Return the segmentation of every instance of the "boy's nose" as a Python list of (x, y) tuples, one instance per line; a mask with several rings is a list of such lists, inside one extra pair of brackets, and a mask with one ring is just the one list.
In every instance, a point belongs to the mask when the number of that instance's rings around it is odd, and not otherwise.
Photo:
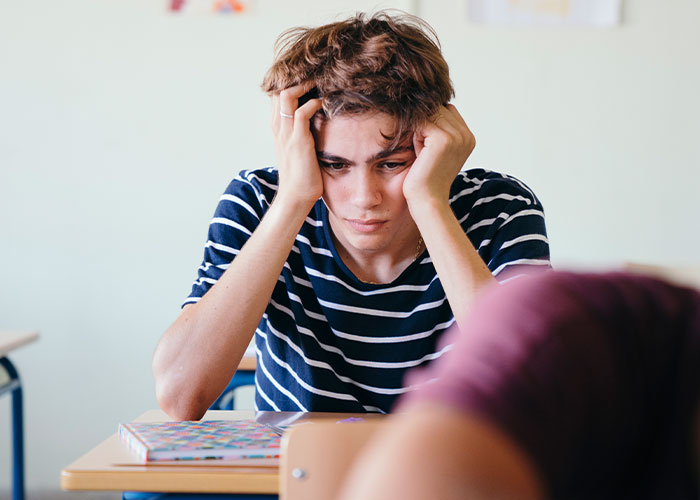
[(356, 170), (356, 174), (351, 180), (352, 200), (355, 205), (362, 208), (370, 208), (381, 203), (382, 198), (380, 181), (371, 169), (363, 169), (361, 168)]

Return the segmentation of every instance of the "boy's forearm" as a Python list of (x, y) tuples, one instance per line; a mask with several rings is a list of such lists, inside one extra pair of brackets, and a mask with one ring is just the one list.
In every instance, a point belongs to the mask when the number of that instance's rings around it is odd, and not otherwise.
[(497, 282), (473, 246), (461, 227), (448, 203), (428, 200), (410, 205), (412, 217), (418, 226), (427, 248), (454, 315), (458, 323), (466, 314), (476, 296), (486, 287)]
[(177, 419), (199, 419), (229, 382), (253, 335), (267, 306), (282, 269), (310, 207), (280, 198), (275, 200), (257, 228), (216, 284), (195, 304), (187, 306), (164, 334), (154, 354), (153, 369), (159, 403), (168, 414)]

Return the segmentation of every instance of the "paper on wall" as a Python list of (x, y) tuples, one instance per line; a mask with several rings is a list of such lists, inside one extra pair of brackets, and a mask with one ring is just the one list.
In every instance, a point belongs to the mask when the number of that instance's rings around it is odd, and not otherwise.
[(612, 27), (620, 24), (622, 0), (469, 0), (469, 19), (476, 23), (488, 25), (515, 26), (569, 26)]
[(230, 14), (240, 14), (248, 12), (251, 7), (252, 0), (168, 0), (168, 9), (173, 12), (184, 13), (207, 13)]

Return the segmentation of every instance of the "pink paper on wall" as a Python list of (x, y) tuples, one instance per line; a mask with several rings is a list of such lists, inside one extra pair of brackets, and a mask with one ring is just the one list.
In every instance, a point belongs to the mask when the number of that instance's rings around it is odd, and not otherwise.
[(169, 0), (168, 7), (170, 11), (180, 13), (207, 13), (230, 14), (241, 14), (250, 11), (252, 0)]

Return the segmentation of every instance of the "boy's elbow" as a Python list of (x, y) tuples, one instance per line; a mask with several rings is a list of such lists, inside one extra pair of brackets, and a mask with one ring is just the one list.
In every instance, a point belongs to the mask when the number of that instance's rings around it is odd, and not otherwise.
[(152, 368), (155, 384), (155, 395), (160, 408), (168, 414), (172, 419), (180, 421), (187, 420), (200, 420), (209, 406), (202, 399), (202, 391), (189, 387), (187, 377), (182, 373), (174, 373), (166, 368), (168, 363), (164, 363), (157, 350), (153, 360)]
[(188, 395), (186, 391), (167, 383), (156, 381), (156, 398), (160, 407), (168, 416), (177, 421), (192, 420), (200, 420), (206, 412), (207, 408), (198, 398)]

